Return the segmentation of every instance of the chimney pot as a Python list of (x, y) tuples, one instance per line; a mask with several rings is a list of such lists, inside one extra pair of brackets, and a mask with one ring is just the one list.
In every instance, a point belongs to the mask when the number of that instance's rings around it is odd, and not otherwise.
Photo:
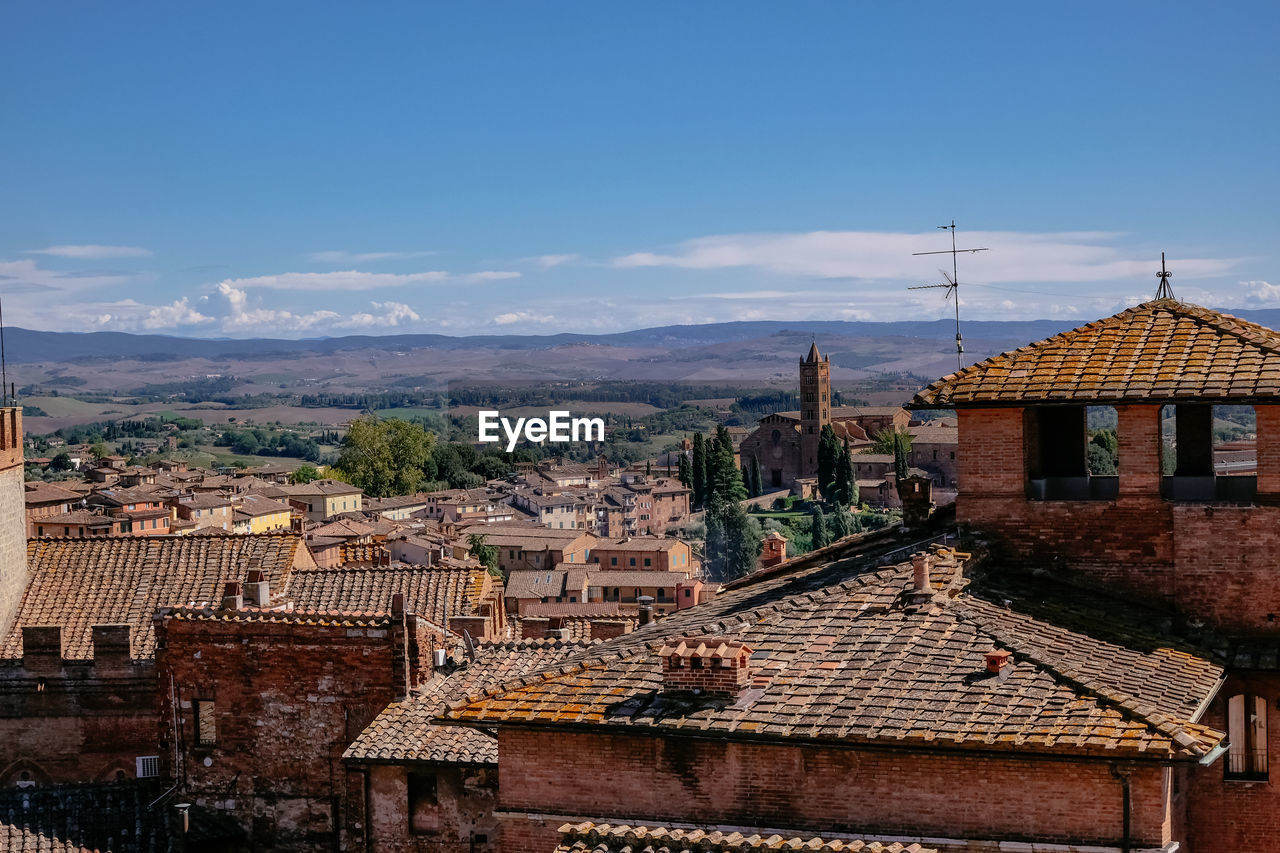
[(1010, 651), (997, 649), (993, 649), (985, 654), (986, 670), (991, 673), (999, 673), (1011, 663), (1012, 654)]
[(911, 555), (913, 574), (913, 589), (918, 592), (928, 592), (932, 590), (930, 575), (930, 571), (932, 564), (932, 557), (924, 552), (918, 552)]
[(637, 598), (638, 608), (638, 621), (640, 625), (647, 625), (653, 621), (653, 604), (654, 600), (652, 596), (642, 595)]
[(224, 585), (224, 591), (222, 599), (222, 609), (240, 610), (243, 606), (243, 595), (242, 584), (238, 581), (227, 581)]

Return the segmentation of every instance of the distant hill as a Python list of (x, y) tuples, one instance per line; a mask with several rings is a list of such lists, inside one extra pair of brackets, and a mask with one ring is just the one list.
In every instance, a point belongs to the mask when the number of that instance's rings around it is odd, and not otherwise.
[[(10, 327), (5, 330), (7, 360), (11, 363), (59, 363), (101, 358), (119, 359), (194, 358), (224, 359), (267, 358), (303, 353), (323, 354), (345, 350), (378, 350), (389, 351), (423, 349), (459, 350), (479, 348), (523, 350), (544, 349), (578, 343), (625, 347), (655, 347), (678, 348), (751, 340), (782, 334), (885, 338), (896, 337), (942, 340), (954, 336), (954, 322), (941, 320), (920, 322), (756, 321), (656, 327), (609, 334), (501, 335), (450, 336), (433, 334), (360, 335), (295, 340), (264, 338), (242, 339), (207, 339), (114, 332), (66, 333)], [(1040, 320), (1036, 321), (972, 321), (962, 324), (966, 337), (990, 339), (1015, 339), (1036, 340), (1076, 326), (1077, 322)], [(1268, 315), (1273, 323), (1280, 323), (1280, 310), (1250, 312), (1248, 319), (1267, 324), (1259, 315)]]
[[(952, 340), (955, 322), (949, 320), (878, 322), (812, 321), (757, 321), (665, 326), (608, 334), (502, 335), (451, 336), (432, 334), (359, 335), (308, 339), (208, 339), (113, 332), (72, 333), (39, 331), (13, 327), (5, 329), (7, 358), (10, 363), (57, 363), (99, 359), (138, 359), (203, 358), (216, 360), (285, 357), (297, 354), (322, 354), (348, 350), (402, 351), (428, 348), (448, 351), (478, 349), (536, 350), (581, 343), (621, 347), (656, 347), (676, 349), (755, 340), (780, 335), (810, 335), (849, 338), (904, 338), (931, 341)], [(971, 320), (961, 325), (966, 339), (998, 341), (1034, 341), (1080, 325), (1084, 320), (987, 321)], [(1280, 327), (1280, 309), (1231, 312), (1271, 328)]]

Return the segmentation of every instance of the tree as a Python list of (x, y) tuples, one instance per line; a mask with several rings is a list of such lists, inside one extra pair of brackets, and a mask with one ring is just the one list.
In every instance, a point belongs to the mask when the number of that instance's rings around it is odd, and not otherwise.
[(59, 453), (52, 458), (49, 464), (49, 470), (60, 472), (71, 470), (74, 465), (68, 453), (64, 451)]
[(473, 533), (468, 536), (468, 544), (470, 552), (480, 563), (486, 567), (490, 574), (501, 577), (501, 572), (499, 566), (499, 551), (498, 547), (487, 543), (486, 538), (484, 534)]
[(337, 464), (351, 479), (352, 483), (373, 497), (410, 494), (418, 489), (424, 478), (424, 466), (431, 457), (434, 439), (421, 425), (400, 419), (380, 419), (373, 415), (366, 415), (352, 422), (343, 441)]
[(903, 433), (895, 433), (893, 449), (895, 477), (899, 480), (905, 479), (909, 473), (909, 455), (910, 445), (909, 436)]
[(753, 485), (755, 492), (753, 496), (758, 496), (762, 494), (764, 490), (759, 459), (757, 456), (753, 455), (751, 459), (751, 474)]
[(320, 478), (320, 474), (317, 468), (311, 465), (302, 465), (290, 474), (289, 478), (289, 482), (293, 484), (306, 484)]
[(819, 506), (813, 510), (811, 525), (812, 546), (815, 550), (830, 544), (830, 538), (822, 508)]
[(694, 434), (692, 450), (692, 476), (693, 502), (695, 507), (703, 507), (706, 496), (707, 472), (705, 443), (701, 432)]
[(854, 531), (854, 526), (853, 517), (845, 506), (837, 504), (836, 510), (833, 517), (834, 534), (837, 539), (841, 539), (851, 535)]
[(706, 460), (708, 484), (705, 505), (709, 511), (720, 505), (729, 503), (736, 504), (745, 499), (747, 495), (739, 468), (734, 461), (732, 442), (726, 429), (720, 425), (714, 441), (708, 443)]
[(1087, 446), (1086, 454), (1087, 458), (1087, 470), (1092, 475), (1116, 475), (1118, 471), (1115, 458), (1103, 447), (1091, 441)]
[(722, 582), (734, 579), (749, 573), (756, 568), (762, 548), (762, 533), (758, 522), (744, 511), (739, 503), (721, 503), (714, 512), (708, 511), (706, 519), (706, 572), (712, 580)]
[(679, 458), (678, 465), (677, 479), (681, 484), (687, 488), (691, 488), (692, 475), (689, 457), (682, 452)]
[(896, 443), (900, 440), (897, 436), (904, 436), (909, 451), (911, 443), (911, 436), (905, 429), (899, 430), (885, 429), (875, 433), (871, 436), (873, 443), (867, 452), (886, 455), (893, 454)]
[(98, 442), (90, 446), (90, 452), (94, 459), (99, 462), (109, 455), (109, 451), (105, 444)]
[(829, 501), (834, 499), (836, 488), (836, 470), (839, 462), (840, 446), (831, 424), (823, 425), (819, 440), (817, 464), (818, 488), (823, 498)]
[(845, 507), (857, 504), (860, 497), (847, 437), (841, 449), (836, 475), (837, 489), (837, 505)]

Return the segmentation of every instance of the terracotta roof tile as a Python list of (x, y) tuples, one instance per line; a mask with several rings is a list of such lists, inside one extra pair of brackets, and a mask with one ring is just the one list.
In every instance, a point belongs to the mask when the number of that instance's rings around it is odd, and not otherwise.
[(395, 565), (387, 567), (350, 567), (300, 570), (292, 574), (286, 592), (298, 608), (324, 610), (358, 610), (385, 611), (394, 594), (403, 594), (406, 609), (442, 628), (447, 628), (450, 616), (472, 614), (491, 586), (485, 570), (476, 568), (423, 567)]
[(344, 754), (344, 759), (362, 762), (399, 762), (418, 761), (497, 765), (497, 740), (491, 734), (462, 726), (437, 724), (433, 721), (450, 703), (534, 670), (562, 660), (588, 647), (589, 643), (542, 640), (525, 640), (516, 642), (479, 644), (477, 660), (471, 661), (461, 658), (454, 662), (458, 669), (445, 676), (438, 677), (405, 700), (391, 703), (359, 736)]
[(91, 625), (128, 622), (133, 658), (151, 658), (155, 650), (153, 615), (161, 607), (220, 600), (224, 581), (243, 578), (250, 566), (262, 569), (273, 587), (280, 585), (292, 566), (302, 538), (293, 533), (255, 535), (194, 535), (178, 537), (129, 537), (86, 539), (29, 539), (27, 557), (30, 578), (13, 628), (0, 646), (0, 658), (22, 657), (22, 626), (61, 625), (66, 659), (92, 658)]
[[(672, 732), (716, 731), (736, 737), (769, 736), (822, 741), (867, 741), (989, 749), (1185, 758), (1205, 756), (1224, 736), (1193, 722), (1197, 710), (1217, 689), (1224, 669), (1210, 657), (1144, 628), (1143, 614), (1076, 590), (1084, 611), (1102, 610), (1111, 624), (1082, 618), (1065, 608), (1047, 611), (1037, 605), (1039, 594), (1018, 595), (1010, 589), (971, 585), (960, 560), (944, 551), (932, 570), (936, 593), (922, 601), (913, 591), (910, 564), (880, 567), (872, 557), (802, 564), (757, 582), (727, 589), (707, 603), (678, 612), (583, 653), (563, 669), (521, 679), (451, 708), (446, 717), (475, 724), (532, 723), (656, 728)], [(752, 683), (731, 702), (664, 689), (660, 648), (672, 639), (701, 633), (738, 641), (751, 648)], [(1013, 652), (1013, 662), (996, 675), (985, 670), (985, 654), (997, 646)]]
[(1280, 333), (1226, 314), (1170, 299), (1147, 302), (1113, 316), (982, 361), (945, 377), (916, 394), (911, 408), (965, 407), (1017, 403), (1150, 401), (1159, 402), (1193, 399), (1199, 402), (1280, 400)]
[(810, 833), (784, 834), (769, 830), (741, 829), (696, 829), (583, 822), (559, 827), (564, 839), (553, 853), (738, 853), (744, 851), (802, 850), (825, 853), (938, 853), (936, 848), (909, 841), (890, 841), (813, 837)]

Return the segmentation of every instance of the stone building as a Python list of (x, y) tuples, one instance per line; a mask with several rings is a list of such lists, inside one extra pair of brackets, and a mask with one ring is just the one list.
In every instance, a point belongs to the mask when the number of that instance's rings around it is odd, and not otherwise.
[(900, 407), (831, 407), (829, 356), (821, 356), (815, 343), (799, 365), (801, 405), (800, 411), (777, 412), (762, 418), (754, 431), (742, 441), (739, 450), (742, 466), (750, 465), (753, 458), (759, 463), (764, 489), (791, 488), (796, 481), (814, 477), (817, 472), (817, 449), (822, 427), (831, 425), (837, 436), (855, 451), (870, 444), (872, 436), (884, 430), (906, 428), (910, 421), (910, 415)]

